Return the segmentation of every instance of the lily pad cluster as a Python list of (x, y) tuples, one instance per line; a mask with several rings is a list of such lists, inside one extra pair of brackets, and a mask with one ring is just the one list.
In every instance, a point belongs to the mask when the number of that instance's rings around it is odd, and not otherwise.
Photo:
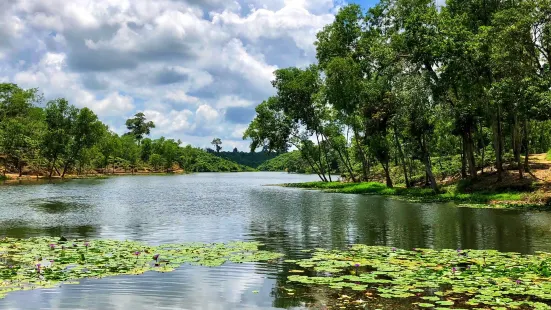
[(297, 264), (305, 271), (287, 277), (292, 282), (322, 285), (350, 293), (358, 298), (369, 299), (383, 298), (390, 299), (408, 299), (415, 307), (445, 309), (452, 308), (497, 309), (523, 308), (551, 309), (551, 253), (537, 253), (533, 255), (522, 255), (518, 253), (505, 253), (493, 250), (444, 250), (420, 249), (406, 250), (387, 247), (354, 245), (345, 251), (317, 249), (312, 252), (311, 258), (286, 261)]
[(0, 240), (0, 298), (4, 297), (6, 293), (13, 291), (53, 287), (64, 283), (71, 284), (80, 279), (87, 278), (98, 278), (117, 275), (135, 275), (142, 274), (148, 271), (170, 272), (184, 264), (189, 264), (207, 266), (219, 266), (227, 262), (239, 263), (250, 262), (269, 261), (279, 258), (281, 254), (259, 250), (260, 243), (250, 242), (215, 243), (211, 244), (200, 243), (170, 244), (154, 246), (132, 241), (102, 240), (79, 240), (69, 241), (65, 239), (40, 238), (20, 239), (5, 238)]

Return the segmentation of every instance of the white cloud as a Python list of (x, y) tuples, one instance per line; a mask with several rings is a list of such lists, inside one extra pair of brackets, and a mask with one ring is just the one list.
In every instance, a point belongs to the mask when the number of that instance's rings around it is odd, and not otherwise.
[(219, 116), (219, 112), (208, 105), (204, 104), (198, 107), (195, 113), (197, 123), (202, 124), (206, 124), (215, 120), (219, 118), (220, 114)]
[[(241, 17), (235, 13), (227, 11), (219, 14), (213, 14), (213, 23), (217, 24), (238, 36), (243, 36), (251, 40), (256, 40), (260, 38), (267, 38), (274, 39), (288, 37), (292, 38), (298, 47), (304, 51), (312, 53), (314, 49), (315, 34), (325, 25), (333, 21), (334, 17), (332, 14), (315, 15), (308, 11), (308, 6), (314, 6), (314, 1), (294, 0), (290, 1), (286, 0), (284, 7), (277, 11), (273, 11), (265, 9), (260, 9), (256, 10), (251, 14), (245, 17)], [(325, 0), (323, 2), (325, 6), (333, 1)], [(315, 6), (318, 7), (318, 2), (317, 0)]]
[(174, 133), (180, 131), (187, 130), (192, 128), (192, 121), (190, 120), (193, 115), (193, 111), (187, 110), (178, 111), (172, 110), (167, 113), (151, 110), (145, 110), (144, 113), (149, 120), (153, 121), (161, 134), (169, 134)]
[(25, 88), (39, 87), (48, 99), (64, 97), (78, 107), (88, 106), (115, 130), (124, 130), (124, 118), (140, 111), (146, 111), (146, 116), (157, 124), (152, 136), (169, 135), (200, 145), (208, 137), (217, 136), (243, 148), (249, 143), (240, 140), (246, 124), (256, 105), (274, 92), (270, 82), (276, 69), (287, 66), (300, 66), (313, 61), (315, 33), (326, 24), (331, 22), (337, 3), (333, 0), (241, 0), (235, 1), (213, 0), (72, 0), (22, 0), (0, 1), (0, 81), (14, 82)]
[(252, 101), (243, 99), (235, 95), (225, 95), (227, 96), (223, 96), (218, 99), (215, 105), (217, 108), (238, 107), (248, 107), (254, 104), (254, 102)]
[(51, 98), (64, 97), (77, 107), (89, 107), (100, 116), (115, 116), (132, 111), (135, 107), (133, 103), (134, 99), (130, 96), (125, 96), (121, 95), (117, 92), (113, 92), (109, 94), (103, 99), (98, 100), (94, 94), (86, 90), (76, 82), (78, 79), (78, 75), (74, 73), (65, 72), (65, 55), (57, 53), (47, 53), (38, 63), (26, 71), (18, 72), (14, 77), (14, 81), (22, 86), (29, 88), (38, 86)]
[(165, 99), (170, 100), (168, 101), (187, 103), (196, 104), (200, 102), (200, 99), (196, 97), (188, 95), (185, 91), (179, 90), (175, 90), (171, 91), (168, 91), (165, 96)]
[(122, 95), (116, 92), (109, 95), (109, 96), (102, 100), (92, 103), (94, 111), (99, 115), (104, 116), (114, 116), (123, 115), (134, 110), (134, 101), (132, 97), (127, 95)]
[(231, 137), (236, 139), (240, 139), (244, 136), (243, 135), (247, 128), (247, 126), (239, 125), (237, 125), (234, 129), (231, 135)]
[(239, 39), (232, 39), (223, 49), (219, 61), (228, 69), (247, 78), (253, 85), (260, 88), (267, 87), (271, 87), (270, 82), (274, 77), (273, 72), (277, 70), (277, 66), (266, 64), (262, 56), (254, 56), (249, 54)]

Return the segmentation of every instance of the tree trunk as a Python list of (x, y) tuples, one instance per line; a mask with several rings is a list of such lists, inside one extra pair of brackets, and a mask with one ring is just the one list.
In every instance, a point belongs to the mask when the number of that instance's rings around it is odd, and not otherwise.
[[(325, 144), (324, 142), (323, 144), (324, 140), (322, 135), (322, 142), (324, 155), (326, 162), (326, 164), (328, 169), (328, 173), (329, 181), (332, 182), (331, 173), (331, 164), (328, 158), (328, 152)], [(321, 150), (321, 145), (320, 148)]]
[(51, 180), (55, 166), (55, 164), (56, 160), (54, 159), (51, 165), (50, 171), (49, 173), (49, 177)]
[(367, 162), (367, 168), (366, 166), (367, 172), (366, 170), (367, 176), (366, 182), (368, 182), (369, 180), (371, 166), (372, 164), (371, 157), (369, 154), (366, 160)]
[(529, 148), (530, 144), (529, 137), (528, 120), (526, 119), (524, 119), (523, 126), (524, 143), (525, 153), (525, 158), (524, 167), (525, 171), (529, 172), (530, 171), (529, 160)]
[(462, 163), (461, 169), (461, 173), (462, 179), (466, 179), (467, 177), (466, 166), (466, 162), (465, 141), (464, 137), (461, 141), (462, 148), (461, 159), (461, 165)]
[(68, 168), (69, 164), (68, 162), (64, 165), (63, 170), (61, 177), (62, 179), (64, 178)]
[[(356, 183), (357, 181), (353, 172), (349, 157), (346, 149), (344, 150), (346, 155), (343, 156), (342, 151), (337, 147), (333, 146), (333, 148), (337, 153), (342, 162), (345, 166), (348, 171), (353, 182)], [(329, 141), (327, 138), (326, 141)]]
[(519, 177), (521, 179), (523, 179), (523, 165), (521, 159), (521, 150), (522, 140), (521, 142), (522, 137), (520, 133), (520, 128), (518, 120), (518, 117), (515, 113), (514, 117), (513, 130), (512, 129), (513, 135), (513, 150), (515, 159), (518, 167)]
[(18, 167), (19, 177), (22, 177), (22, 173), (23, 169), (22, 161), (18, 159), (18, 163), (17, 161)]
[(498, 105), (496, 113), (492, 113), (494, 115), (492, 124), (494, 136), (494, 146), (496, 158), (496, 167), (498, 176), (497, 181), (501, 183), (503, 176), (503, 163), (502, 159), (503, 155), (503, 141), (502, 136), (501, 113), (500, 108)]
[(319, 137), (317, 133), (316, 134), (316, 138), (318, 143), (318, 147), (319, 151), (318, 160), (320, 172), (323, 176), (326, 182), (328, 181), (326, 176), (325, 173), (325, 169), (323, 164), (322, 155), (322, 147), (319, 141)]
[(485, 146), (484, 138), (482, 122), (480, 120), (479, 124), (480, 132), (480, 143), (482, 147), (481, 156), (481, 162), (480, 166), (482, 171), (481, 170), (482, 175), (484, 173), (485, 163), (485, 150), (486, 144)]
[(429, 152), (428, 144), (424, 136), (420, 141), (424, 166), (425, 164), (426, 175), (431, 187), (435, 193), (438, 193), (439, 191), (432, 169), (432, 165)]
[(474, 153), (474, 140), (472, 136), (472, 131), (470, 130), (468, 131), (467, 142), (468, 150), (467, 154), (467, 158), (469, 165), (470, 173), (472, 178), (475, 179), (477, 178), (477, 168)]
[(367, 160), (364, 151), (363, 153), (362, 145), (360, 141), (359, 135), (356, 129), (354, 129), (354, 134), (359, 155), (360, 155), (362, 164), (362, 171), (363, 181), (368, 181), (369, 179), (369, 171), (370, 169), (369, 164), (369, 160)]
[(392, 180), (390, 176), (389, 166), (389, 162), (388, 161), (385, 163), (381, 163), (383, 167), (385, 173), (386, 183), (387, 187), (389, 188), (393, 188), (393, 185)]
[(474, 148), (473, 146), (474, 142), (472, 138), (471, 130), (467, 130), (463, 132), (463, 137), (465, 153), (466, 160), (468, 164), (469, 174), (472, 179), (476, 179), (477, 177), (477, 172), (476, 163), (474, 157)]
[[(327, 180), (324, 174), (323, 175), (320, 171), (316, 166), (315, 160), (311, 160), (309, 156), (305, 155), (301, 156), (305, 159), (312, 169), (313, 169), (323, 182), (327, 182)], [(301, 151), (301, 154), (304, 154), (297, 145), (294, 146)]]
[[(353, 182), (357, 182), (357, 180), (354, 173), (352, 164), (351, 162), (349, 153), (347, 148), (345, 144), (344, 153), (344, 158), (346, 167), (350, 174), (353, 181)], [(336, 149), (340, 157), (343, 158), (343, 157), (342, 153), (344, 152), (337, 148), (334, 149)], [(346, 142), (346, 144), (348, 144), (349, 134), (349, 128), (347, 131)]]
[(403, 151), (402, 152), (401, 144), (400, 144), (397, 132), (396, 127), (394, 129), (395, 143), (396, 143), (399, 156), (400, 157), (404, 175), (405, 179), (406, 186), (408, 189), (411, 185), (408, 176), (406, 164)]

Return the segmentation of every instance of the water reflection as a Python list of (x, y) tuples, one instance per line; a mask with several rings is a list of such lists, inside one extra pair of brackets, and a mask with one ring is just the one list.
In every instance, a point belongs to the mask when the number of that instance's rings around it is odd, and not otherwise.
[[(304, 192), (299, 203), (292, 203), (281, 198), (258, 211), (266, 215), (251, 223), (251, 236), (266, 235), (265, 242), (274, 243), (272, 236), (285, 236), (281, 240), (281, 245), (299, 249), (316, 247), (341, 248), (352, 243), (393, 246), (406, 249), (420, 247), (440, 249), (447, 248), (494, 249), (527, 253), (538, 251), (551, 251), (551, 244), (547, 241), (551, 231), (551, 214), (547, 212), (528, 212), (505, 210), (458, 208), (450, 204), (419, 204), (370, 196), (358, 196), (335, 194), (329, 198), (323, 194), (312, 192)], [(261, 206), (262, 197), (258, 194), (254, 200)]]
[[(418, 204), (372, 196), (333, 194), (260, 185), (315, 180), (316, 176), (305, 176), (274, 173), (244, 173), (240, 174), (204, 174), (180, 176), (156, 176), (120, 177), (104, 180), (80, 180), (51, 184), (0, 187), (0, 235), (21, 238), (46, 235), (58, 237), (131, 239), (155, 244), (178, 242), (224, 242), (236, 240), (249, 240), (263, 242), (267, 249), (283, 253), (290, 259), (304, 257), (302, 250), (318, 247), (342, 248), (354, 243), (410, 248), (414, 247), (492, 249), (530, 253), (539, 250), (551, 252), (551, 213), (459, 208), (448, 204)], [(136, 277), (119, 277), (97, 280), (86, 280), (80, 285), (37, 291), (17, 292), (0, 301), (1, 309), (227, 309), (246, 309), (303, 308), (306, 304), (321, 303), (329, 296), (321, 289), (287, 283), (286, 278), (294, 266), (287, 264), (244, 264), (210, 268), (185, 266), (173, 273), (161, 274), (150, 273)], [(292, 296), (284, 289), (292, 286), (297, 292)]]
[(59, 237), (63, 236), (67, 238), (94, 238), (98, 236), (100, 231), (100, 227), (91, 225), (73, 226), (62, 226), (34, 227), (23, 221), (17, 221), (4, 221), (0, 222), (0, 236), (8, 236), (14, 238), (25, 238), (47, 236)]

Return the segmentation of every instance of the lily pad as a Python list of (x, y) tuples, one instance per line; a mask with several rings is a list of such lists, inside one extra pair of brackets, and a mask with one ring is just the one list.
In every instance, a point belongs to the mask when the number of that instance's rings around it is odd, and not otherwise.
[(53, 287), (63, 284), (74, 284), (78, 280), (84, 278), (99, 278), (124, 274), (137, 275), (150, 271), (165, 272), (170, 272), (184, 264), (191, 264), (212, 267), (221, 265), (227, 262), (239, 263), (250, 262), (268, 261), (280, 258), (281, 254), (258, 250), (261, 244), (253, 242), (242, 242), (203, 244), (205, 243), (169, 244), (154, 246), (132, 241), (104, 240), (80, 240), (68, 241), (49, 238), (38, 238), (22, 239), (2, 238), (0, 242), (0, 298), (4, 297), (6, 293), (13, 291)]

